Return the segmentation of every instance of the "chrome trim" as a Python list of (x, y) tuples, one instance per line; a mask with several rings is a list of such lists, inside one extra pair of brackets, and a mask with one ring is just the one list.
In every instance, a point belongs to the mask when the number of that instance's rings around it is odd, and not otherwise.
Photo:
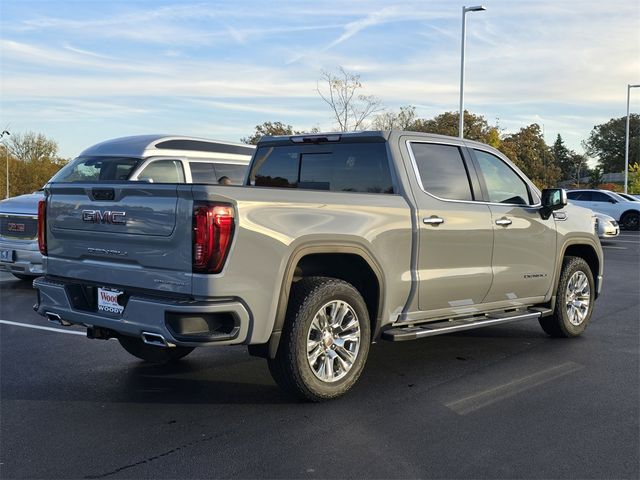
[(35, 220), (39, 219), (38, 218), (37, 214), (29, 214), (9, 213), (0, 213), (0, 217), (6, 217), (4, 218), (13, 217), (18, 217), (29, 218)]
[(512, 224), (512, 221), (508, 219), (504, 218), (503, 218), (495, 221), (495, 224), (498, 225), (503, 226), (507, 226)]
[(433, 216), (435, 217), (429, 217), (423, 218), (423, 223), (428, 224), (434, 225), (438, 225), (444, 223), (444, 219), (437, 217)]
[[(515, 170), (508, 164), (506, 165), (531, 188), (533, 188), (540, 202), (532, 205), (512, 204), (491, 202), (487, 202), (479, 200), (464, 200), (448, 199), (436, 196), (425, 189), (420, 176), (418, 166), (410, 144), (413, 143), (434, 144), (447, 145), (462, 148), (476, 148), (474, 147), (469, 147), (465, 144), (460, 144), (441, 141), (405, 140), (406, 145), (418, 185), (423, 192), (431, 197), (441, 201), (454, 203), (491, 205), (502, 206), (515, 206), (525, 208), (540, 208), (542, 205), (540, 199), (540, 194), (538, 189), (527, 179), (522, 177), (519, 172)], [(480, 148), (476, 149), (495, 155), (493, 151)], [(503, 161), (505, 159), (498, 157)]]

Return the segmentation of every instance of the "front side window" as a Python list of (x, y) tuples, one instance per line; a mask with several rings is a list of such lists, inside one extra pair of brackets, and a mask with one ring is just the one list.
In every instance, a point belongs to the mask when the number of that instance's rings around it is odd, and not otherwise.
[(528, 205), (532, 203), (530, 197), (528, 186), (504, 161), (492, 154), (478, 150), (474, 150), (479, 165), (480, 171), (485, 181), (490, 202), (497, 203)]
[(458, 200), (473, 200), (472, 190), (465, 164), (459, 147), (448, 145), (421, 143), (411, 143), (411, 147), (423, 186), (426, 191), (440, 198)]
[(63, 183), (90, 182), (128, 180), (131, 174), (141, 162), (141, 160), (133, 158), (101, 157), (78, 157), (60, 170), (51, 180), (52, 182)]
[(260, 186), (367, 193), (393, 193), (393, 188), (385, 143), (355, 143), (341, 144), (330, 144), (260, 147), (256, 153), (249, 179), (249, 185)]
[(152, 162), (146, 166), (138, 176), (138, 181), (145, 181), (153, 183), (184, 183), (185, 179), (182, 164), (179, 160), (158, 160)]
[(591, 192), (591, 201), (596, 202), (606, 202), (613, 203), (614, 199), (610, 196), (604, 193), (600, 192)]

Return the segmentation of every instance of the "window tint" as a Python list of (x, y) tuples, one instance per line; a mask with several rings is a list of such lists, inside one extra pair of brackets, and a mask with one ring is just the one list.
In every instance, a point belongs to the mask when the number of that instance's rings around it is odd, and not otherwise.
[(612, 197), (608, 196), (608, 195), (601, 192), (591, 192), (591, 201), (596, 202), (611, 202), (612, 198)]
[(250, 184), (257, 186), (283, 187), (348, 192), (379, 193), (393, 193), (393, 188), (385, 143), (364, 143), (362, 144), (330, 144), (263, 147), (258, 149), (249, 179)]
[(238, 165), (232, 164), (216, 163), (214, 167), (216, 173), (217, 183), (219, 183), (220, 179), (226, 176), (230, 181), (232, 185), (241, 185), (246, 171), (247, 167), (246, 165)]
[(185, 178), (181, 162), (177, 160), (159, 160), (148, 164), (138, 176), (138, 180), (143, 181), (147, 181), (155, 183), (185, 183)]
[(193, 183), (212, 184), (218, 183), (218, 179), (216, 175), (216, 172), (212, 163), (200, 162), (189, 162), (192, 178)]
[(517, 204), (527, 205), (531, 204), (528, 186), (507, 164), (497, 157), (484, 151), (475, 150), (475, 154), (479, 164), (480, 170), (484, 178), (488, 192), (490, 202), (496, 203)]
[(127, 180), (133, 171), (141, 161), (140, 159), (126, 158), (92, 157), (79, 157), (67, 165), (62, 169), (52, 178), (51, 182), (62, 182), (67, 183), (123, 180)]
[(570, 199), (580, 201), (590, 201), (591, 199), (591, 192), (588, 192), (581, 191), (577, 192), (569, 192), (567, 193), (568, 199)]
[(460, 200), (473, 200), (472, 192), (467, 172), (460, 149), (456, 146), (420, 143), (412, 143), (411, 147), (419, 172), (422, 184), (426, 191), (441, 198)]

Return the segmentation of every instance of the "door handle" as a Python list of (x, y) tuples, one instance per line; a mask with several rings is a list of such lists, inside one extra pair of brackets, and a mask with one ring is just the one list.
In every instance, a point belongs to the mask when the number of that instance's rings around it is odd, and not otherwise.
[(496, 225), (505, 226), (512, 224), (512, 222), (511, 220), (506, 218), (502, 218), (495, 221)]
[(427, 217), (423, 218), (423, 223), (431, 225), (438, 225), (444, 223), (444, 219), (436, 216), (431, 216), (433, 217)]

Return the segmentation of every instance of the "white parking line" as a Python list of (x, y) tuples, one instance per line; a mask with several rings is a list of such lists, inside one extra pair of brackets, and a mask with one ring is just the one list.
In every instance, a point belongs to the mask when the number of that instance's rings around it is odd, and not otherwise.
[(624, 247), (621, 247), (605, 245), (602, 245), (602, 248), (615, 249), (620, 249), (625, 250), (628, 248)]
[(609, 239), (604, 241), (608, 241), (618, 243), (628, 243), (639, 244), (640, 246), (640, 241), (624, 240), (613, 239)]
[(86, 333), (84, 332), (72, 330), (63, 330), (63, 329), (27, 324), (5, 320), (0, 319), (0, 324), (4, 324), (34, 329), (49, 331), (66, 334), (79, 335), (86, 336)]

